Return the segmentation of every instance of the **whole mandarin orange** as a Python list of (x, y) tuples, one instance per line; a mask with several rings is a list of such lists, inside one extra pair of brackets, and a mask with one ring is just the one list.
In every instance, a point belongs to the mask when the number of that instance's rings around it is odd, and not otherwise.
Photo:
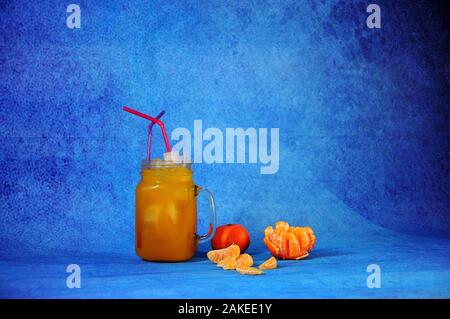
[(235, 244), (239, 246), (242, 253), (247, 249), (250, 243), (250, 237), (248, 232), (242, 225), (238, 224), (229, 224), (223, 225), (218, 227), (211, 241), (211, 245), (213, 249), (222, 249), (228, 247), (233, 244)]

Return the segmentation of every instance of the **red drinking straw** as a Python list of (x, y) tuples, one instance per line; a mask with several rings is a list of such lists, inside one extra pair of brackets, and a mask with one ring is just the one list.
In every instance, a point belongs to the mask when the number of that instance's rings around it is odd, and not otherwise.
[[(151, 156), (151, 152), (152, 136), (152, 129), (155, 123), (153, 122), (152, 121), (149, 125), (148, 130), (148, 136), (147, 153), (147, 161), (149, 161)], [(156, 119), (160, 119), (165, 113), (165, 111), (163, 110), (157, 115)]]
[(167, 152), (171, 152), (171, 149), (168, 137), (165, 128), (164, 124), (160, 119), (154, 118), (150, 116), (133, 109), (130, 108), (124, 105), (123, 110), (125, 111), (140, 117), (148, 120), (156, 124), (158, 124), (162, 132)]

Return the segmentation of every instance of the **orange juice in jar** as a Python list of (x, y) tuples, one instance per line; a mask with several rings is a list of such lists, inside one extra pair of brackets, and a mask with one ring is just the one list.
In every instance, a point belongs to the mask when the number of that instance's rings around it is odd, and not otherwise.
[(196, 198), (200, 189), (194, 182), (190, 163), (180, 163), (169, 161), (154, 160), (150, 161), (143, 161), (141, 172), (142, 178), (136, 189), (136, 253), (145, 260), (154, 261), (180, 261), (189, 260), (194, 255), (198, 242), (210, 239), (213, 235), (215, 224), (215, 212), (213, 195), (205, 189), (209, 197), (211, 212), (211, 221), (209, 233), (204, 236), (200, 236), (196, 234), (197, 222), (197, 207)]

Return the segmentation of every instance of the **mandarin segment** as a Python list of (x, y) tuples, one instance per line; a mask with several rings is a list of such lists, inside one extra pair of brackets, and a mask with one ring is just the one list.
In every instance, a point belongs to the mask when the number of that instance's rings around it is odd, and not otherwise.
[(272, 257), (270, 258), (261, 264), (258, 268), (262, 270), (269, 270), (277, 268), (277, 259), (274, 257)]
[(274, 230), (272, 226), (269, 226), (265, 228), (264, 232), (264, 236), (267, 237), (273, 234), (274, 232)]
[(288, 249), (289, 249), (288, 244), (287, 233), (285, 232), (281, 232), (273, 239), (275, 240), (275, 244), (279, 249), (279, 257), (284, 259), (288, 257), (289, 252)]
[(297, 238), (294, 233), (289, 232), (288, 234), (287, 232), (288, 244), (289, 253), (288, 251), (288, 257), (295, 258), (300, 255), (302, 254), (301, 248), (299, 242)]
[(272, 255), (277, 256), (278, 256), (279, 250), (266, 236), (264, 239), (264, 242), (268, 248)]
[(296, 227), (295, 232), (295, 234), (301, 247), (302, 253), (302, 255), (306, 252), (310, 251), (311, 245), (311, 237), (309, 233), (302, 227)]
[(222, 249), (209, 251), (207, 254), (208, 259), (213, 262), (217, 264), (218, 263), (222, 260), (227, 257), (231, 257), (235, 259), (239, 257), (240, 253), (240, 249), (238, 245), (233, 244), (226, 248)]
[(234, 257), (230, 256), (226, 257), (217, 264), (217, 266), (221, 267), (225, 270), (232, 270), (236, 269), (237, 265), (237, 261)]
[(236, 268), (236, 272), (237, 270), (240, 274), (251, 275), (258, 275), (263, 274), (263, 271), (257, 268), (253, 267), (245, 267), (243, 268)]
[(310, 241), (310, 245), (309, 250), (313, 250), (312, 249), (314, 246), (316, 239), (316, 238), (311, 228), (309, 227), (304, 227), (305, 232), (309, 235)]
[(279, 221), (275, 223), (275, 229), (279, 229), (286, 232), (287, 231), (289, 230), (289, 224), (287, 222), (283, 221)]
[(235, 266), (238, 268), (242, 268), (249, 267), (253, 266), (253, 259), (250, 254), (244, 253), (246, 254), (241, 254), (236, 261), (237, 265)]

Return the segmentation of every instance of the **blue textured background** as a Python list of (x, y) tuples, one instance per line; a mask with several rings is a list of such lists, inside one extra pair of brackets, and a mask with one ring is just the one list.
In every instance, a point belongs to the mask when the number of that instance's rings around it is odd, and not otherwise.
[[(448, 32), (443, 7), (432, 1), (377, 1), (382, 11), (382, 29), (368, 29), (365, 24), (367, 1), (232, 1), (226, 5), (221, 1), (135, 1), (114, 1), (106, 5), (81, 0), (81, 29), (69, 30), (65, 24), (67, 2), (0, 1), (0, 119), (1, 219), (0, 228), (0, 295), (7, 297), (212, 297), (352, 297), (450, 296), (449, 147), (449, 97)], [(205, 245), (193, 262), (180, 264), (146, 264), (134, 257), (134, 189), (139, 180), (140, 160), (145, 156), (145, 122), (120, 110), (124, 104), (153, 115), (165, 108), (167, 128), (186, 127), (192, 130), (194, 119), (202, 119), (204, 127), (280, 127), (280, 169), (276, 175), (259, 175), (259, 165), (195, 165), (195, 181), (210, 188), (216, 195), (219, 224), (234, 222), (247, 226), (253, 239), (250, 251), (263, 260), (267, 256), (260, 237), (265, 226), (283, 218), (293, 224), (310, 224), (319, 237), (314, 257), (256, 279), (219, 272), (204, 260)], [(69, 263), (85, 264), (84, 290), (65, 289), (65, 266)], [(376, 261), (386, 272), (383, 291), (365, 288), (365, 266)], [(233, 277), (235, 290), (219, 289)], [(166, 286), (157, 281), (160, 273), (166, 273)], [(162, 143), (157, 143), (155, 152), (163, 152)], [(204, 230), (206, 216), (199, 223)], [(178, 284), (179, 278), (184, 278), (185, 286)], [(110, 284), (100, 284), (105, 276)]]

